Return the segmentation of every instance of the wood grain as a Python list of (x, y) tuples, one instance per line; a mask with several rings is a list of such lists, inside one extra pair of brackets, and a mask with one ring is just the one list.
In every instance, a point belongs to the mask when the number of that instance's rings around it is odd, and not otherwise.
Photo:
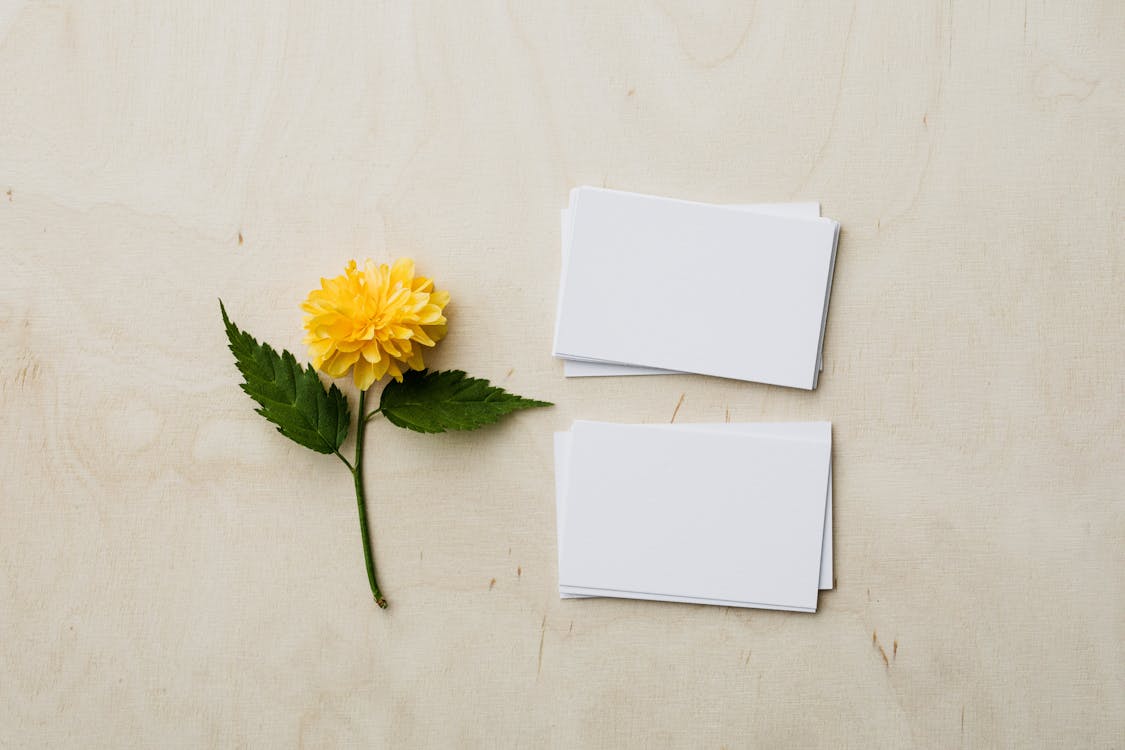
[[(0, 747), (1120, 747), (1125, 733), (1125, 293), (1125, 7), (1120, 3), (441, 3), (7, 2), (0, 10), (0, 437)], [(835, 423), (836, 588), (813, 616), (623, 601), (558, 601), (550, 435), (576, 418), (662, 422), (830, 419)], [(817, 200), (844, 226), (819, 389), (811, 393), (690, 376), (566, 381), (549, 353), (558, 269), (558, 213), (569, 187), (584, 183), (719, 202)], [(336, 461), (292, 446), (252, 413), (224, 344), (217, 298), (256, 336), (300, 350), (300, 298), (350, 257), (411, 255), (452, 294), (450, 335), (433, 359), (558, 404), (473, 435), (420, 436), (372, 424), (368, 478), (378, 563), (391, 610), (378, 612), (367, 592), (349, 476)], [(738, 289), (685, 290), (685, 300)], [(685, 307), (706, 323), (706, 305)]]

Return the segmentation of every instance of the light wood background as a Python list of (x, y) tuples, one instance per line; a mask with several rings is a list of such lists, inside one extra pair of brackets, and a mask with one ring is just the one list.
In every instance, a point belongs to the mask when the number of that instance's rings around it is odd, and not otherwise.
[[(0, 5), (0, 669), (0, 747), (1125, 747), (1125, 219), (1125, 5), (1119, 2), (757, 3), (372, 3), (360, 2), (8, 2)], [(829, 419), (834, 422), (837, 587), (812, 615), (622, 601), (558, 601), (550, 441), (575, 418), (667, 422), (682, 395), (677, 421)], [(693, 376), (566, 381), (549, 353), (559, 261), (558, 210), (578, 183), (722, 202), (816, 200), (844, 226), (819, 390), (811, 393)], [(475, 434), (423, 437), (372, 423), (368, 472), (378, 562), (391, 610), (374, 609), (364, 577), (352, 488), (342, 465), (289, 443), (252, 412), (224, 343), (217, 297), (257, 336), (300, 351), (300, 299), (352, 256), (386, 259), (409, 253), (453, 295), (450, 335), (431, 363), (460, 367), (556, 405)], [(684, 312), (706, 325), (707, 294), (739, 294), (719, 278), (714, 289), (684, 289)]]

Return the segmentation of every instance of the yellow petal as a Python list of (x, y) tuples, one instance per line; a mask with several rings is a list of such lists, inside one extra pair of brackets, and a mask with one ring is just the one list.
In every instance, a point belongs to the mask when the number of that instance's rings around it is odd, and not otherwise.
[(355, 365), (353, 372), (354, 382), (359, 389), (365, 391), (376, 381), (375, 369), (373, 364), (361, 358)]
[(315, 339), (307, 340), (310, 356), (315, 357), (326, 356), (334, 347), (332, 340), (327, 338), (317, 338)]
[(418, 314), (419, 322), (425, 325), (432, 324), (439, 324), (442, 320), (442, 312), (440, 307), (432, 304), (427, 304)]
[(363, 359), (371, 363), (379, 362), (382, 358), (380, 348), (377, 342), (367, 342), (361, 351)]
[(398, 364), (395, 360), (388, 360), (388, 365), (387, 372), (397, 381), (402, 382), (402, 372)]
[(411, 287), (411, 282), (414, 276), (414, 263), (412, 259), (405, 257), (401, 257), (395, 261), (390, 271), (390, 281), (392, 286), (397, 283), (409, 290)]
[(416, 325), (411, 327), (411, 340), (416, 342), (424, 346), (434, 346), (435, 342), (427, 334), (422, 326)]
[(363, 349), (367, 342), (361, 339), (350, 339), (339, 341), (336, 345), (339, 350), (345, 352), (357, 352)]
[(430, 294), (430, 303), (436, 305), (440, 308), (444, 308), (449, 303), (450, 299), (449, 291), (435, 291)]
[(341, 352), (337, 351), (325, 359), (321, 364), (319, 369), (332, 377), (342, 377), (347, 371), (356, 361), (359, 357), (358, 353), (354, 352)]
[(381, 380), (387, 372), (391, 360), (387, 357), (383, 357), (378, 363), (372, 363), (372, 367), (375, 374), (375, 380)]
[(402, 351), (397, 344), (399, 343), (389, 340), (380, 341), (381, 346), (388, 355), (393, 358), (402, 356)]
[(447, 327), (444, 323), (440, 325), (424, 326), (423, 328), (430, 337), (436, 342), (441, 341), (445, 336), (447, 332)]

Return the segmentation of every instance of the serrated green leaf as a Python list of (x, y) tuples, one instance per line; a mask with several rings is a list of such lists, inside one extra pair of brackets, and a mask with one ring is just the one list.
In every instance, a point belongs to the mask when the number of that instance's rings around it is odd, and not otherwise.
[(230, 348), (235, 357), (237, 367), (245, 380), (240, 386), (260, 407), (255, 411), (276, 425), (282, 434), (297, 443), (320, 453), (329, 454), (337, 451), (347, 437), (350, 421), (347, 399), (334, 383), (327, 391), (312, 365), (302, 368), (292, 353), (283, 350), (280, 354), (267, 344), (259, 342), (231, 322), (220, 299), (220, 306)]
[(469, 377), (462, 371), (431, 372), (424, 371), (407, 371), (402, 382), (390, 381), (382, 392), (379, 410), (393, 425), (423, 433), (438, 433), (450, 430), (472, 430), (497, 421), (507, 414), (523, 409), (551, 406), (548, 402), (526, 399), (489, 384), (487, 380)]

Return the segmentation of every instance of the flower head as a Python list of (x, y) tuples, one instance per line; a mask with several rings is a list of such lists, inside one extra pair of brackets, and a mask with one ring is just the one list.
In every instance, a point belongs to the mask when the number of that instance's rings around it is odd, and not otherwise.
[(368, 259), (360, 270), (354, 260), (348, 262), (343, 275), (328, 279), (322, 278), (320, 288), (311, 291), (300, 307), (304, 312), (305, 339), (314, 367), (332, 377), (341, 377), (353, 366), (354, 382), (363, 391), (388, 374), (401, 382), (404, 368), (423, 370), (422, 348), (434, 346), (445, 335), (447, 322), (442, 311), (450, 299), (447, 291), (434, 291), (434, 281), (415, 275), (413, 260), (401, 257), (391, 266), (377, 265)]

